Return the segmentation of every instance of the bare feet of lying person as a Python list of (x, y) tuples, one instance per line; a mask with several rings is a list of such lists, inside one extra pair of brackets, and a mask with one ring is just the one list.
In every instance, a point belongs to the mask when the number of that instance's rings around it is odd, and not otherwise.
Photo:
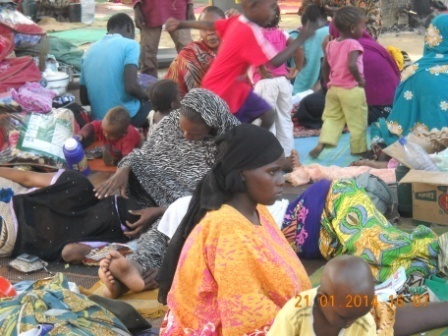
[(283, 169), (283, 171), (287, 173), (291, 172), (295, 170), (301, 166), (301, 164), (299, 161), (299, 155), (297, 151), (296, 150), (292, 150), (290, 156), (286, 157), (285, 163)]
[(109, 253), (102, 261), (101, 259), (100, 266), (98, 272), (99, 277), (106, 287), (103, 292), (103, 296), (109, 298), (115, 299), (119, 297), (125, 293), (130, 290), (126, 286), (119, 281), (114, 278), (109, 270), (111, 259), (112, 261), (112, 257)]
[(82, 263), (83, 259), (90, 253), (92, 249), (90, 246), (82, 244), (76, 243), (71, 243), (66, 245), (65, 245), (61, 253), (62, 258), (65, 262), (77, 264)]
[(351, 163), (350, 166), (366, 166), (378, 169), (382, 169), (387, 168), (387, 162), (371, 160), (367, 159), (360, 159)]
[(112, 285), (117, 282), (127, 289), (136, 292), (158, 288), (158, 284), (155, 280), (158, 273), (158, 269), (150, 269), (143, 273), (140, 266), (129, 260), (115, 250), (111, 250), (107, 258), (102, 261), (105, 270), (105, 279), (110, 281), (108, 282), (112, 284), (108, 288), (114, 295), (123, 293), (122, 288), (117, 287)]
[(325, 148), (325, 144), (319, 143), (318, 144), (314, 149), (309, 152), (309, 155), (313, 158), (317, 158), (323, 150)]
[(289, 158), (290, 162), (291, 160), (292, 169), (295, 170), (301, 167), (302, 165), (300, 161), (300, 157), (298, 152), (296, 151), (298, 150), (293, 150), (291, 151), (291, 155)]

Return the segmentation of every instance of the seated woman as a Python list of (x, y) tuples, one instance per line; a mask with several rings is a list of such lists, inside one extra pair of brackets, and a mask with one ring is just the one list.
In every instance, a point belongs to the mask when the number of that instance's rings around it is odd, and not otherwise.
[[(125, 234), (134, 237), (145, 231), (149, 227), (162, 215), (166, 208), (178, 198), (191, 194), (200, 180), (209, 171), (215, 160), (216, 150), (215, 139), (240, 123), (230, 112), (226, 103), (214, 93), (204, 89), (193, 89), (182, 99), (180, 109), (172, 112), (161, 120), (155, 130), (140, 149), (136, 149), (119, 163), (117, 172), (107, 181), (96, 189), (97, 196), (101, 199), (106, 196), (121, 192), (121, 196), (126, 196), (126, 190), (130, 191), (130, 196), (149, 208), (133, 213), (141, 216), (140, 220), (128, 226), (133, 230)], [(128, 257), (138, 274), (143, 275), (150, 270), (156, 270), (160, 267), (167, 243), (167, 237), (157, 231), (157, 223), (151, 229), (140, 236), (137, 251)], [(145, 288), (144, 280), (133, 282), (131, 289), (136, 290), (141, 290)], [(111, 270), (115, 270), (119, 263), (112, 263)], [(116, 292), (108, 295), (116, 296)]]
[(309, 279), (300, 261), (289, 247), (265, 206), (274, 203), (281, 195), (284, 182), (282, 170), (285, 159), (282, 147), (274, 135), (254, 125), (244, 124), (233, 129), (220, 140), (216, 163), (211, 170), (197, 186), (188, 211), (171, 242), (159, 274), (160, 292), (159, 300), (167, 301), (170, 309), (161, 329), (161, 335), (179, 334), (185, 330), (197, 333), (208, 331), (213, 334), (242, 335), (260, 331), (269, 326), (273, 318), (287, 300), (298, 292), (310, 288)]
[[(368, 107), (368, 124), (371, 124), (380, 118), (384, 118), (388, 116), (391, 110), (395, 92), (399, 83), (400, 73), (396, 62), (387, 50), (377, 42), (365, 31), (358, 40), (364, 49), (363, 58), (365, 81), (366, 82), (365, 89)], [(304, 98), (300, 104), (298, 111), (294, 116), (301, 125), (315, 129), (321, 127), (322, 123), (321, 119), (325, 102), (325, 92), (319, 91)], [(337, 38), (341, 35), (334, 25), (330, 23), (330, 38)]]
[(448, 91), (445, 89), (448, 85), (448, 15), (444, 14), (434, 18), (426, 32), (423, 57), (406, 69), (402, 75), (402, 81), (396, 92), (394, 101), (393, 110), (387, 119), (379, 119), (371, 131), (372, 143), (382, 143), (389, 145), (398, 140), (399, 136), (405, 136), (414, 130), (420, 128), (429, 131), (435, 128), (440, 129), (448, 125)]
[(50, 261), (62, 258), (67, 262), (80, 262), (90, 251), (93, 245), (88, 242), (125, 242), (129, 240), (124, 233), (126, 221), (130, 219), (129, 210), (134, 209), (129, 201), (123, 198), (109, 197), (98, 201), (93, 190), (93, 186), (88, 179), (78, 172), (70, 171), (60, 171), (56, 173), (45, 173), (27, 172), (10, 168), (0, 168), (0, 178), (1, 194), (9, 196), (0, 200), (0, 257), (14, 257), (23, 253), (35, 255), (44, 260)]
[[(180, 91), (182, 98), (190, 90), (201, 86), (201, 82), (215, 57), (221, 41), (215, 31), (199, 30), (201, 40), (191, 42), (182, 49), (171, 64), (165, 77), (174, 81), (179, 85)], [(213, 22), (226, 17), (223, 11), (219, 8), (215, 6), (207, 6), (202, 12), (199, 18), (200, 21), (206, 21)]]

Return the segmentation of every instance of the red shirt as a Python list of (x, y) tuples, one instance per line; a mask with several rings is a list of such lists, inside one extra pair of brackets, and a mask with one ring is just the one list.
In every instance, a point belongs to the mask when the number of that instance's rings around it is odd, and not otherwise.
[(165, 23), (167, 19), (171, 17), (175, 18), (179, 20), (187, 20), (187, 4), (192, 3), (192, 0), (133, 0), (132, 4), (134, 8), (136, 4), (140, 3), (142, 13), (143, 13), (146, 23), (146, 27), (161, 27)]
[(214, 92), (228, 103), (231, 113), (236, 113), (242, 106), (252, 88), (246, 77), (248, 69), (252, 66), (257, 67), (266, 63), (278, 53), (273, 47), (264, 37), (261, 27), (241, 15), (241, 16), (215, 21), (215, 28), (221, 39), (221, 43), (218, 53), (209, 70), (205, 76), (202, 82), (203, 87)]
[(108, 149), (112, 156), (119, 158), (123, 157), (127, 155), (135, 148), (139, 146), (141, 139), (140, 135), (136, 129), (132, 125), (128, 125), (127, 134), (121, 138), (115, 141), (111, 142), (107, 140), (104, 136), (101, 124), (103, 122), (98, 120), (90, 123), (94, 129), (95, 139), (101, 142), (104, 147)]

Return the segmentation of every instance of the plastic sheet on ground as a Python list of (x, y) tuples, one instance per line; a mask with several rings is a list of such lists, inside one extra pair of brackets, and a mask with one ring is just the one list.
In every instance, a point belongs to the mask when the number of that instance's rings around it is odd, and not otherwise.
[(54, 168), (61, 168), (65, 167), (65, 160), (62, 147), (65, 141), (74, 134), (75, 128), (75, 119), (73, 114), (69, 109), (63, 108), (53, 109), (49, 114), (29, 113), (0, 113), (0, 164), (24, 164), (35, 165)]

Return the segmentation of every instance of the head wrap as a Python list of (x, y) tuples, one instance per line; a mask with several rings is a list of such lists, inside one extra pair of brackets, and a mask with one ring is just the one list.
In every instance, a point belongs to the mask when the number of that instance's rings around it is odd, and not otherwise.
[(448, 54), (448, 15), (442, 14), (443, 15), (436, 16), (428, 27), (426, 31), (424, 49), (424, 57), (429, 55), (436, 56), (435, 58), (440, 61), (441, 56), (437, 57), (437, 54), (444, 55)]
[(188, 211), (173, 237), (165, 255), (157, 280), (160, 286), (159, 293), (159, 301), (166, 304), (167, 295), (171, 287), (181, 250), (187, 237), (199, 221), (203, 218), (207, 211), (219, 209), (224, 203), (229, 201), (235, 193), (244, 192), (246, 188), (240, 174), (241, 170), (252, 170), (274, 162), (285, 152), (274, 135), (266, 130), (250, 124), (242, 124), (232, 129), (217, 141), (219, 148), (214, 166), (199, 183), (193, 195)]
[(230, 128), (226, 126), (230, 123), (229, 120), (233, 122), (234, 118), (230, 113), (227, 103), (219, 97), (219, 96), (208, 90), (200, 88), (196, 88), (189, 91), (181, 101), (181, 105), (192, 109), (200, 114), (205, 123), (215, 131), (213, 135), (218, 136), (222, 135)]
[(226, 103), (215, 94), (207, 90), (198, 88), (190, 91), (180, 103), (199, 115), (212, 130), (210, 134), (200, 140), (190, 141), (184, 138), (183, 132), (180, 131), (180, 110), (173, 111), (167, 116), (161, 120), (141, 149), (136, 149), (120, 161), (119, 167), (131, 167), (132, 171), (129, 184), (131, 196), (139, 200), (141, 206), (148, 206), (156, 204), (163, 207), (167, 207), (176, 200), (193, 192), (197, 184), (210, 169), (215, 161), (217, 151), (216, 144), (217, 138), (240, 123), (230, 112)]

